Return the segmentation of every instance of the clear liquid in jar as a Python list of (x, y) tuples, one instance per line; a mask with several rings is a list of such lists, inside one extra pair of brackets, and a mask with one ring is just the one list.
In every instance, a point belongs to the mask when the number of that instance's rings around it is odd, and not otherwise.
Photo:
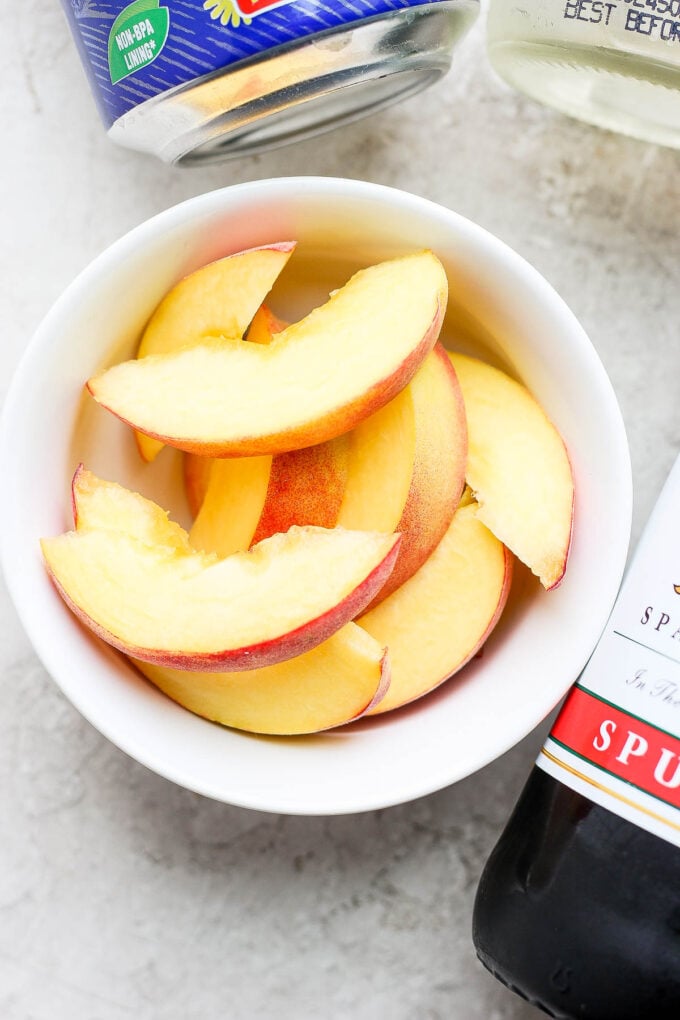
[(496, 0), (489, 13), (489, 56), (495, 68), (502, 77), (519, 90), (567, 114), (610, 130), (680, 149), (680, 0), (535, 0), (519, 4)]

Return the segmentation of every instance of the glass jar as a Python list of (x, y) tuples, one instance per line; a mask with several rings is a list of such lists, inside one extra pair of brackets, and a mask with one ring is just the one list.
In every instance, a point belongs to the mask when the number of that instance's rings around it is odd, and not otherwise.
[(504, 0), (491, 0), (488, 18), (488, 43), (491, 62), (500, 75), (516, 88), (568, 114), (597, 125), (657, 143), (680, 148), (680, 0), (522, 0), (521, 4)]

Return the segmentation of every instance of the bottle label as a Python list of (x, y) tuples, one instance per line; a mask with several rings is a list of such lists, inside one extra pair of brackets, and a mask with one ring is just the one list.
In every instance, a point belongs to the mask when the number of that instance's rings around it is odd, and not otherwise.
[(679, 457), (648, 524), (602, 638), (578, 683), (570, 692), (536, 763), (559, 781), (602, 806), (680, 847), (680, 461)]
[(511, 3), (506, 0), (493, 0), (489, 17), (491, 41), (495, 42), (505, 38), (532, 38), (539, 35), (543, 38), (558, 40), (565, 44), (615, 46), (625, 51), (641, 50), (651, 55), (655, 52), (665, 60), (674, 61), (672, 49), (680, 39), (680, 0), (527, 0)]
[(102, 117), (107, 128), (130, 110), (162, 93), (296, 41), (371, 18), (386, 16), (443, 0), (319, 0), (132, 0), (61, 0), (68, 19)]

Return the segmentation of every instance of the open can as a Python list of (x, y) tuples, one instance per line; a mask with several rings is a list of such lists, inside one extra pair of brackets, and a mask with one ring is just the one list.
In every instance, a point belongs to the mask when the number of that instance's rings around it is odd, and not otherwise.
[(220, 160), (274, 147), (330, 129), (373, 112), (421, 90), (441, 77), (450, 67), (454, 45), (478, 14), (479, 0), (195, 0), (62, 0), (101, 114), (111, 139), (126, 147), (158, 155), (164, 162), (185, 164)]

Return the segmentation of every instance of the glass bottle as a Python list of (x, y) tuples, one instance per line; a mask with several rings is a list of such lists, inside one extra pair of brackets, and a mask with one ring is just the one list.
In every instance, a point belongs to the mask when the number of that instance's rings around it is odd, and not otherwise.
[(680, 1015), (680, 462), (678, 458), (642, 539), (604, 633), (586, 669), (567, 698), (508, 823), (483, 872), (474, 906), (473, 937), (479, 959), (506, 985), (554, 1017), (589, 1020), (676, 1020)]
[(491, 0), (488, 16), (488, 46), (490, 59), (497, 72), (516, 88), (568, 114), (597, 125), (668, 146), (680, 147), (680, 0), (524, 0), (520, 3), (509, 0)]

